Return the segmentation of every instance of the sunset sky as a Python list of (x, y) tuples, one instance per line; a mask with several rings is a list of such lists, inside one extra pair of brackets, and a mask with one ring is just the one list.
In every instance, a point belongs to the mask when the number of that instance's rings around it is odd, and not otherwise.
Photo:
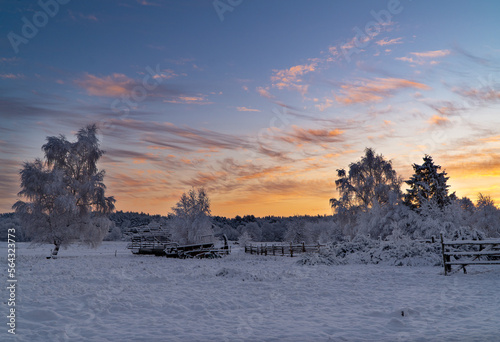
[(360, 159), (366, 146), (390, 159), (399, 175), (406, 179), (411, 175), (411, 163), (420, 163), (427, 153), (449, 173), (451, 190), (475, 200), (479, 191), (500, 202), (500, 1), (322, 1), (224, 0), (182, 1), (136, 0), (40, 1), (31, 0), (5, 1), (0, 3), (0, 212), (10, 212), (19, 190), (19, 170), (23, 162), (43, 156), (41, 149), (47, 136), (63, 134), (71, 141), (78, 129), (93, 122), (101, 126), (100, 145), (107, 152), (98, 166), (106, 170), (107, 195), (115, 195), (117, 210), (167, 214), (183, 192), (194, 186), (207, 188), (212, 204), (212, 214), (230, 216), (250, 214), (257, 215), (330, 214), (329, 199), (337, 194), (334, 183), (336, 170)]

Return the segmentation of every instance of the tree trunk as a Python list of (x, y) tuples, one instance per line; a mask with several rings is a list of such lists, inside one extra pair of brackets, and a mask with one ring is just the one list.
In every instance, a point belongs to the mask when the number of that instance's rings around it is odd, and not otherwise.
[(56, 259), (57, 257), (57, 256), (60, 246), (60, 244), (55, 243), (55, 247), (52, 251), (52, 253), (50, 257), (47, 258), (50, 259), (48, 258)]

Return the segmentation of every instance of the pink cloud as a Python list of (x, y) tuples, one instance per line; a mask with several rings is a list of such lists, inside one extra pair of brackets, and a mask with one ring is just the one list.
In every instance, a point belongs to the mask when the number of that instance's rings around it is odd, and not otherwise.
[(401, 44), (402, 42), (402, 37), (397, 38), (391, 39), (390, 40), (387, 38), (385, 38), (376, 42), (377, 45), (382, 46), (397, 44)]
[(354, 84), (346, 84), (341, 86), (341, 95), (334, 97), (338, 102), (347, 105), (358, 103), (377, 102), (383, 100), (383, 98), (391, 96), (396, 91), (402, 89), (409, 88), (422, 89), (426, 90), (431, 89), (427, 85), (420, 83), (404, 79), (392, 78), (377, 78), (374, 80), (363, 80)]
[(259, 87), (256, 89), (260, 96), (270, 99), (271, 99), (275, 97), (271, 94), (269, 92), (267, 88)]

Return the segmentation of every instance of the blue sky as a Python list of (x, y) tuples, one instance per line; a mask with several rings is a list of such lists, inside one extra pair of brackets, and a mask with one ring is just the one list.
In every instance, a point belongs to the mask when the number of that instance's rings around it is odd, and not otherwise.
[(453, 192), (474, 199), (479, 191), (500, 201), (500, 138), (498, 113), (500, 98), (500, 45), (498, 18), (500, 4), (495, 1), (354, 1), (175, 1), (139, 0), (79, 1), (3, 1), (0, 10), (0, 191), (0, 212), (9, 212), (19, 190), (17, 173), (23, 161), (42, 156), (40, 149), (46, 136), (64, 134), (70, 139), (77, 129), (92, 122), (100, 124), (102, 146), (107, 152), (100, 166), (107, 170), (108, 193), (118, 198), (117, 209), (166, 214), (181, 194), (192, 186), (205, 186), (211, 195), (213, 213), (230, 216), (246, 214), (264, 215), (329, 214), (328, 199), (335, 196), (335, 171), (359, 159), (365, 147), (373, 147), (391, 161), (403, 179), (411, 175), (411, 165), (428, 153), (449, 173)]

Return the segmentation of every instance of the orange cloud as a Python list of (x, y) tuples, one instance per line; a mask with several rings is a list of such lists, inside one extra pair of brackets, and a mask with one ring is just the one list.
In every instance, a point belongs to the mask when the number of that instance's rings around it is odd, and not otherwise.
[(300, 78), (308, 73), (315, 71), (317, 66), (317, 62), (312, 62), (314, 63), (293, 66), (288, 69), (274, 70), (274, 75), (270, 77), (273, 83), (273, 87), (277, 87), (279, 89), (283, 89), (287, 88), (289, 89), (296, 90), (302, 94), (306, 93), (308, 89), (308, 85), (300, 84), (304, 81)]
[(448, 125), (450, 122), (450, 120), (446, 117), (439, 116), (437, 115), (433, 115), (428, 121), (428, 123), (432, 125), (443, 126)]
[(384, 97), (388, 97), (392, 95), (392, 93), (400, 89), (409, 88), (423, 89), (426, 90), (431, 89), (427, 85), (420, 83), (404, 79), (392, 78), (377, 78), (374, 80), (363, 80), (355, 84), (347, 84), (341, 86), (341, 96), (335, 96), (337, 102), (347, 105), (359, 103), (376, 102), (382, 101)]
[(114, 73), (113, 75), (107, 76), (101, 78), (90, 74), (86, 74), (84, 78), (76, 81), (77, 84), (85, 89), (90, 95), (99, 96), (115, 97), (129, 93), (129, 89), (134, 83), (134, 81), (123, 74)]

